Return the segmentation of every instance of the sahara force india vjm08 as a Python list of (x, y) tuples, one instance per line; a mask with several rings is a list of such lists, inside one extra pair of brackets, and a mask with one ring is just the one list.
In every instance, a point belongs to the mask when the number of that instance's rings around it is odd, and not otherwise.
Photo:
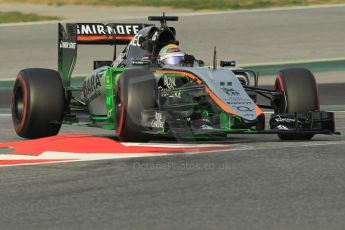
[[(176, 38), (176, 29), (167, 25), (167, 21), (178, 21), (177, 17), (150, 16), (148, 21), (160, 21), (160, 26), (149, 24), (131, 24), (69, 23), (65, 27), (59, 24), (58, 45), (58, 71), (39, 68), (24, 69), (18, 74), (13, 91), (12, 117), (15, 130), (18, 135), (25, 138), (36, 138), (57, 135), (62, 124), (73, 124), (110, 129), (123, 141), (147, 141), (156, 136), (188, 136), (197, 137), (220, 136), (225, 137), (229, 134), (277, 134), (281, 140), (309, 140), (316, 134), (335, 134), (334, 114), (330, 112), (320, 111), (318, 87), (313, 75), (308, 69), (285, 69), (278, 72), (273, 90), (258, 87), (258, 74), (251, 70), (236, 67), (234, 61), (221, 61), (218, 68), (214, 52), (214, 67), (205, 67), (203, 61), (183, 52), (178, 46), (179, 42)], [(89, 76), (85, 77), (84, 84), (76, 86), (71, 84), (71, 77), (77, 58), (78, 45), (111, 45), (114, 50), (114, 57), (112, 61), (94, 61), (94, 70)], [(265, 115), (262, 109), (271, 109), (273, 113), (269, 120), (269, 127), (265, 129)], [(124, 49), (116, 58), (116, 48), (120, 45), (125, 45)], [(256, 103), (259, 95), (267, 100), (262, 104)], [(163, 51), (167, 57), (168, 63), (163, 62)]]

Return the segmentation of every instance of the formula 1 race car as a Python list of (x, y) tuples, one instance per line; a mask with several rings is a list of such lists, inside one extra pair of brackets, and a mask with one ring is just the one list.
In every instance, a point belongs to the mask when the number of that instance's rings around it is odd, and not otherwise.
[[(203, 60), (198, 60), (192, 55), (186, 55), (180, 65), (163, 65), (159, 62), (158, 53), (164, 47), (170, 44), (178, 45), (175, 28), (167, 26), (167, 21), (178, 21), (177, 17), (162, 16), (150, 16), (148, 21), (160, 21), (160, 27), (149, 24), (133, 24), (67, 23), (66, 28), (59, 23), (58, 71), (47, 69), (34, 68), (21, 70), (17, 77), (13, 91), (12, 117), (15, 130), (18, 135), (25, 138), (36, 138), (57, 135), (62, 124), (75, 124), (114, 130), (121, 141), (146, 141), (157, 135), (186, 137), (209, 136), (221, 136), (225, 137), (229, 134), (277, 134), (283, 140), (309, 140), (316, 134), (335, 134), (334, 114), (330, 112), (320, 111), (318, 87), (313, 75), (308, 69), (285, 69), (278, 72), (273, 89), (258, 88), (258, 74), (253, 71), (236, 67), (234, 61), (221, 61), (218, 68), (214, 51), (214, 67), (205, 67)], [(75, 86), (71, 84), (71, 77), (76, 62), (78, 45), (106, 44), (114, 46), (114, 61), (94, 61), (94, 71), (84, 79), (83, 85)], [(265, 115), (262, 109), (270, 109), (274, 111), (269, 120), (269, 129), (265, 129)], [(117, 45), (127, 45), (122, 53), (116, 58), (116, 49)], [(261, 104), (257, 103), (258, 96), (265, 98), (267, 103)]]

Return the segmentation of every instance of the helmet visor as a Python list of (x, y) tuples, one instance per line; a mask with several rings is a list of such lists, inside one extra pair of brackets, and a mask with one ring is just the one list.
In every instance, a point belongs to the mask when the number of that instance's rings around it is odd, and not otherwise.
[(163, 60), (162, 62), (166, 65), (178, 65), (182, 64), (182, 63), (184, 59), (184, 57), (182, 56), (171, 56), (173, 57), (169, 57)]

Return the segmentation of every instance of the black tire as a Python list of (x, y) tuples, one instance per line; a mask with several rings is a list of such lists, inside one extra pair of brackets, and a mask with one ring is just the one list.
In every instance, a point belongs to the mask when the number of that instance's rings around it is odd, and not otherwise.
[(24, 69), (18, 73), (13, 90), (12, 105), (12, 118), (15, 131), (20, 137), (32, 139), (57, 135), (62, 124), (56, 122), (62, 122), (64, 111), (64, 88), (59, 73), (53, 70), (34, 68), (32, 69)]
[(155, 77), (151, 71), (140, 69), (129, 70), (124, 71), (119, 78), (119, 82), (115, 88), (116, 92), (114, 101), (117, 108), (115, 110), (115, 121), (117, 129), (116, 133), (120, 140), (129, 142), (138, 141), (142, 142), (147, 141), (151, 138), (151, 135), (144, 133), (144, 129), (141, 125), (141, 111), (148, 109), (153, 109), (157, 107), (157, 87)]
[[(280, 111), (284, 113), (307, 113), (310, 111), (315, 111), (319, 110), (320, 106), (318, 92), (318, 87), (314, 76), (309, 70), (301, 68), (293, 68), (291, 69), (285, 69), (280, 71), (277, 76), (275, 83), (275, 89), (284, 92), (286, 100), (282, 103)], [(278, 134), (279, 138), (283, 140), (308, 140), (312, 138), (315, 134)]]

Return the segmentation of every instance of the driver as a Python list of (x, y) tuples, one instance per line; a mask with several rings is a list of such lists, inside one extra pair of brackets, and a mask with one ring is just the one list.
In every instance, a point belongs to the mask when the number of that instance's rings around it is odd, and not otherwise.
[(176, 45), (174, 44), (171, 44), (164, 46), (160, 51), (158, 55), (158, 60), (161, 65), (167, 65), (174, 66), (178, 66), (183, 64), (185, 59), (185, 52)]

